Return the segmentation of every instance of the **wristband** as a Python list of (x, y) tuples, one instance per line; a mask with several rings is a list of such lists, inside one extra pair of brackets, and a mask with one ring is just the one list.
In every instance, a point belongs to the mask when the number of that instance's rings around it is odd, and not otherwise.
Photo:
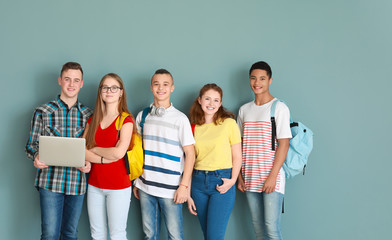
[(180, 186), (184, 186), (187, 190), (189, 187), (188, 186), (184, 184), (180, 184)]
[(105, 164), (103, 162), (103, 156), (101, 156), (101, 164)]

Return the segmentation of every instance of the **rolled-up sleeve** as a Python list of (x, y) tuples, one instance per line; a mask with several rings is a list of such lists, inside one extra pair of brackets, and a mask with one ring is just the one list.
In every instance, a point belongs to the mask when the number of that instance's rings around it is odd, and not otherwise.
[(39, 143), (39, 137), (42, 133), (43, 129), (42, 112), (37, 109), (34, 113), (31, 122), (31, 128), (29, 137), (26, 144), (25, 151), (27, 155), (27, 157), (33, 160), (38, 153)]

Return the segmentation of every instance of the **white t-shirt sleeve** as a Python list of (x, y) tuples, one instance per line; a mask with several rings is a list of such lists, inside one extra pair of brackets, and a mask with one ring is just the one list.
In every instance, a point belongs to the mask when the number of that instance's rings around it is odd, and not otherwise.
[(242, 137), (243, 135), (243, 119), (242, 106), (239, 110), (239, 112), (237, 118), (237, 124), (240, 130), (240, 133)]
[(277, 139), (292, 138), (292, 136), (290, 126), (290, 113), (289, 108), (283, 103), (278, 101), (275, 112), (276, 126), (276, 133)]
[(195, 144), (195, 142), (192, 131), (190, 123), (187, 117), (182, 117), (181, 120), (181, 124), (179, 130), (179, 136), (180, 142), (182, 147)]

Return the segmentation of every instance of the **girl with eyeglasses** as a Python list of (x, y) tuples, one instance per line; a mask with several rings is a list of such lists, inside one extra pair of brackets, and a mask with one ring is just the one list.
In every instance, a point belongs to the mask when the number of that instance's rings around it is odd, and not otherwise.
[[(86, 139), (86, 160), (92, 163), (91, 171), (89, 177), (87, 195), (87, 205), (92, 239), (107, 239), (107, 231), (109, 228), (110, 239), (127, 239), (126, 234), (127, 219), (131, 198), (131, 182), (127, 174), (125, 164), (123, 158), (131, 142), (132, 134), (135, 129), (134, 119), (127, 106), (126, 95), (122, 79), (117, 74), (109, 73), (104, 76), (99, 85), (97, 97), (93, 115), (88, 122), (84, 135)], [(128, 114), (119, 133), (117, 130), (115, 122), (121, 118), (124, 113)]]

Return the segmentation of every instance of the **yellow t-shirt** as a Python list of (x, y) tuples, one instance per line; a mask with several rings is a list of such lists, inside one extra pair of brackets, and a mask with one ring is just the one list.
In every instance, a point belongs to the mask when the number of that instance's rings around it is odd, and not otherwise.
[(195, 137), (196, 160), (194, 168), (198, 170), (205, 170), (212, 171), (221, 169), (232, 168), (232, 158), (231, 145), (233, 145), (241, 142), (241, 137), (239, 128), (234, 119), (228, 118), (221, 123), (217, 125), (213, 123), (206, 124), (200, 125), (196, 125), (194, 133)]

